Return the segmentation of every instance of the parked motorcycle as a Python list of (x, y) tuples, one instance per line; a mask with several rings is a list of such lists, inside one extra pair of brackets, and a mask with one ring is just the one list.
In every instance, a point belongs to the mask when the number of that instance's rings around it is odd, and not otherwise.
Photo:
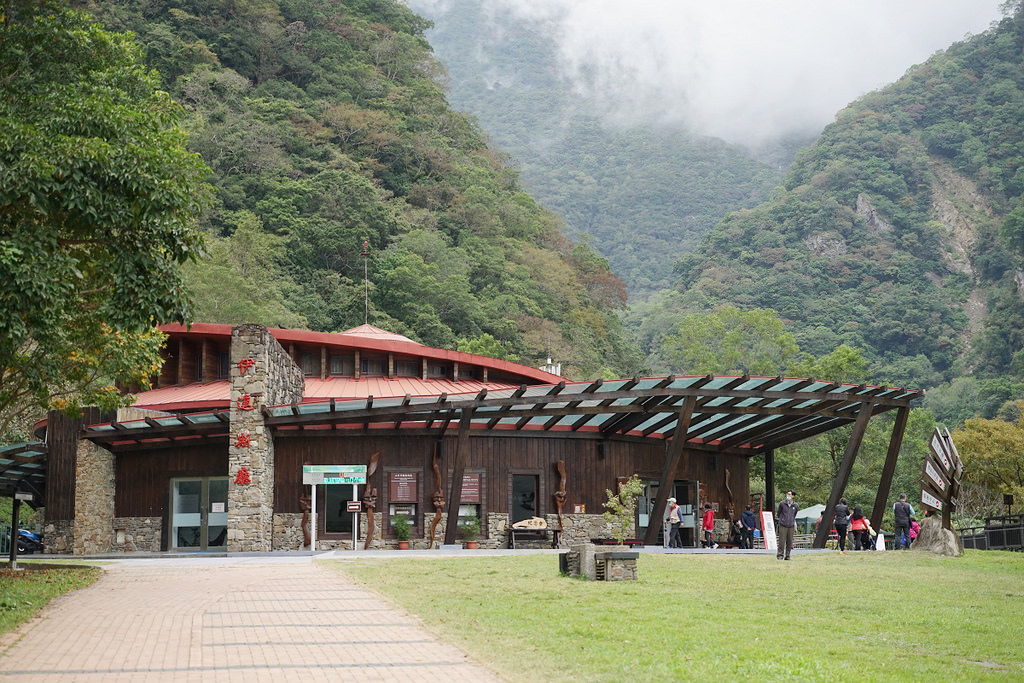
[(42, 539), (34, 533), (26, 529), (19, 529), (17, 542), (18, 552), (21, 554), (31, 554), (38, 551), (42, 551), (43, 547)]

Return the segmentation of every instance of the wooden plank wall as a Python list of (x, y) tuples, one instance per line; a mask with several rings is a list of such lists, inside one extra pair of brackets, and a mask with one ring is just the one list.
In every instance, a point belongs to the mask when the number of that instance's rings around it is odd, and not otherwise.
[(187, 448), (159, 449), (134, 453), (117, 453), (115, 469), (116, 473), (115, 517), (146, 517), (163, 516), (166, 525), (170, 480), (177, 477), (228, 476), (228, 445), (226, 439), (223, 444), (195, 445)]
[[(583, 503), (590, 514), (601, 514), (606, 498), (605, 489), (615, 489), (617, 477), (638, 473), (642, 478), (659, 479), (664, 464), (665, 447), (662, 442), (641, 442), (629, 440), (609, 440), (605, 442), (603, 459), (599, 452), (599, 440), (550, 436), (472, 436), (466, 470), (483, 473), (482, 492), (485, 512), (508, 512), (511, 503), (512, 475), (533, 474), (539, 478), (540, 515), (556, 513), (553, 495), (560, 482), (554, 463), (565, 460), (567, 477), (567, 512), (575, 503)], [(436, 439), (429, 436), (377, 435), (356, 432), (349, 435), (279, 436), (275, 441), (275, 512), (295, 513), (300, 511), (298, 500), (304, 489), (301, 483), (302, 464), (367, 464), (372, 454), (379, 450), (382, 455), (375, 483), (379, 494), (379, 509), (386, 509), (388, 502), (385, 474), (391, 468), (417, 468), (420, 472), (420, 504), (423, 511), (430, 511), (433, 480), (431, 457)], [(719, 502), (724, 514), (727, 497), (725, 489), (725, 469), (730, 468), (732, 490), (738, 515), (749, 496), (747, 459), (740, 456), (717, 456), (717, 462), (709, 455), (693, 451), (688, 472), (679, 472), (677, 479), (707, 482), (710, 500)], [(442, 471), (446, 493), (450, 486), (450, 469), (455, 453), (455, 433), (450, 431), (443, 444)]]
[(46, 485), (45, 516), (48, 521), (61, 520), (73, 520), (75, 512), (75, 487), (77, 463), (77, 454), (79, 434), (84, 424), (94, 424), (100, 422), (102, 417), (99, 410), (94, 408), (88, 408), (84, 410), (81, 418), (71, 418), (58, 411), (50, 411), (48, 415), (47, 434), (48, 447)]

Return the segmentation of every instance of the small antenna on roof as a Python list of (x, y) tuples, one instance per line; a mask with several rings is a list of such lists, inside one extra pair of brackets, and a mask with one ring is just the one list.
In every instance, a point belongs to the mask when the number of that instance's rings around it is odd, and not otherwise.
[(369, 252), (368, 241), (364, 239), (363, 246), (363, 250), (361, 254), (364, 259), (364, 324), (368, 324), (368, 262)]

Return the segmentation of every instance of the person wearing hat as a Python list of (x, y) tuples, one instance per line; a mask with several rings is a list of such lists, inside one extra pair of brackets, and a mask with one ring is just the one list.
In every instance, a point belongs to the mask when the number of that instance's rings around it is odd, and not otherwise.
[(666, 522), (670, 524), (669, 548), (682, 548), (680, 529), (682, 520), (679, 507), (675, 497), (670, 497), (667, 501), (668, 505), (667, 509)]

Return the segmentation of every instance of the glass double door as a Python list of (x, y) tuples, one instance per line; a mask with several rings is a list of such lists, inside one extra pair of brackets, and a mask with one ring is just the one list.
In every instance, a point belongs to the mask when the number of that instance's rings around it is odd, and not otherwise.
[(177, 478), (171, 481), (171, 505), (169, 550), (195, 550), (222, 549), (226, 547), (228, 478), (224, 477)]

